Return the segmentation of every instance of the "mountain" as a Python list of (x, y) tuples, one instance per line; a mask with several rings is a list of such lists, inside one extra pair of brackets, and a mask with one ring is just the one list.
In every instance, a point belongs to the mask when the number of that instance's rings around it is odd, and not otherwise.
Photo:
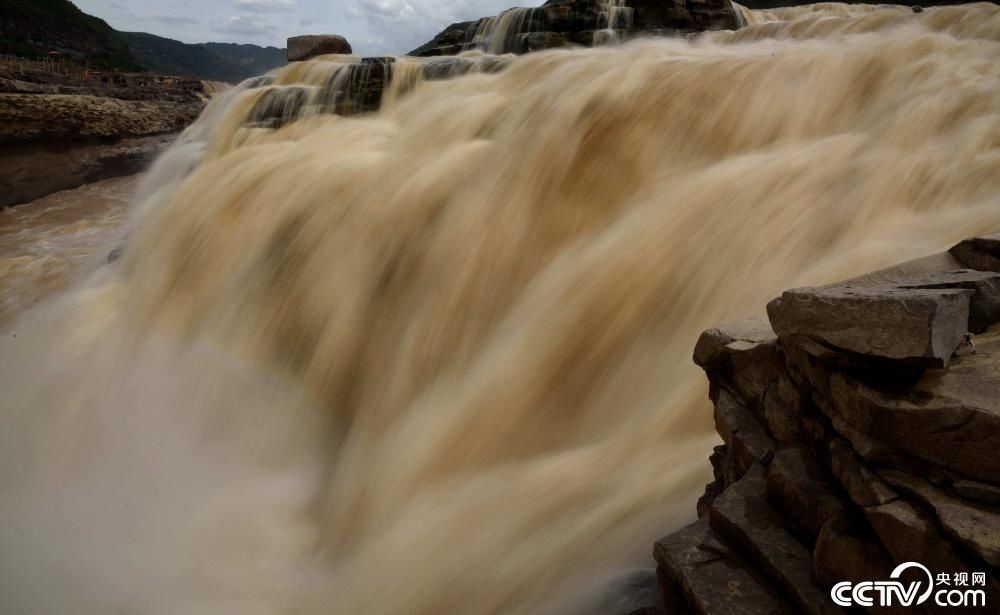
[(127, 45), (105, 21), (84, 13), (68, 0), (0, 0), (0, 53), (25, 57), (42, 57), (54, 50), (73, 60), (86, 62), (92, 66), (105, 69), (117, 69), (129, 72), (141, 71), (142, 67), (131, 54)]
[(166, 74), (190, 76), (208, 80), (223, 81), (234, 83), (266, 72), (287, 63), (285, 50), (272, 47), (260, 47), (255, 45), (219, 43), (189, 44), (147, 33), (135, 32), (118, 32), (119, 37), (126, 42), (133, 56), (150, 71)]
[(125, 72), (149, 72), (192, 77), (215, 81), (238, 82), (250, 77), (259, 75), (287, 63), (285, 49), (244, 44), (215, 43), (189, 44), (152, 34), (137, 32), (118, 32), (104, 21), (83, 12), (68, 0), (0, 0), (0, 54), (31, 58), (45, 57), (51, 50), (59, 51), (65, 59), (101, 69), (115, 69)]
[(287, 52), (285, 48), (263, 47), (251, 44), (220, 43), (210, 42), (199, 44), (204, 48), (227, 60), (242, 69), (245, 78), (263, 74), (273, 69), (287, 64)]

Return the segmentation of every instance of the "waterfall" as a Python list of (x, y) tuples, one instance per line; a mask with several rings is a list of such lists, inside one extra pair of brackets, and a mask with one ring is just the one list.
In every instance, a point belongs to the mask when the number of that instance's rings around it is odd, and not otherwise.
[[(716, 443), (705, 383), (690, 357), (700, 331), (728, 319), (753, 316), (783, 288), (834, 281), (946, 248), (960, 239), (1000, 228), (1000, 6), (973, 4), (925, 9), (831, 5), (747, 12), (746, 27), (684, 39), (643, 39), (621, 45), (500, 58), (477, 51), (455, 58), (322, 59), (296, 64), (221, 94), (147, 176), (130, 219), (107, 250), (121, 247), (120, 259), (101, 258), (61, 295), (20, 316), (0, 334), (0, 613), (281, 614), (589, 613), (621, 572), (651, 566), (651, 543), (690, 520)], [(496, 53), (527, 17), (511, 10), (482, 31)], [(382, 106), (359, 113), (378, 91)]]

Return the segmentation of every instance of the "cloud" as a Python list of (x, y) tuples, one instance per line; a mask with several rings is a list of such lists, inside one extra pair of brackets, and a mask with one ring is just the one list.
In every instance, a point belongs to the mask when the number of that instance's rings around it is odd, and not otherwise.
[(295, 0), (236, 0), (236, 7), (245, 12), (262, 14), (265, 13), (288, 13), (295, 12), (298, 8)]
[(153, 17), (153, 20), (166, 25), (177, 27), (177, 26), (194, 25), (198, 23), (198, 20), (192, 18), (179, 16), (158, 15)]
[(275, 31), (275, 27), (259, 17), (253, 16), (234, 16), (221, 20), (213, 25), (213, 29), (219, 32), (229, 34), (253, 36), (261, 36), (269, 34)]

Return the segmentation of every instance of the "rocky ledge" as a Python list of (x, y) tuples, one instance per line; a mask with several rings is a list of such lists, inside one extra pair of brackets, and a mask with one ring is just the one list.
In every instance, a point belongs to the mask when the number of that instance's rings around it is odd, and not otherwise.
[[(625, 0), (624, 6), (615, 8), (612, 0), (548, 0), (543, 6), (524, 9), (513, 9), (505, 15), (452, 24), (427, 43), (409, 53), (413, 56), (453, 55), (489, 44), (493, 51), (521, 53), (573, 44), (591, 46), (605, 40), (610, 32), (620, 39), (646, 34), (675, 35), (718, 29), (736, 29), (737, 21), (730, 0)], [(494, 35), (502, 36), (504, 40), (486, 41)], [(516, 22), (506, 27), (500, 26), (505, 17), (508, 22)]]
[(196, 119), (207, 99), (198, 89), (182, 84), (168, 87), (152, 83), (121, 84), (100, 82), (94, 79), (73, 79), (66, 76), (29, 69), (0, 73), (0, 208), (34, 200), (60, 190), (75, 188), (85, 183), (141, 171), (170, 141), (172, 136)]
[[(833, 286), (788, 290), (768, 306), (769, 319), (735, 322), (703, 333), (693, 357), (708, 375), (717, 429), (724, 441), (711, 456), (715, 477), (698, 504), (699, 521), (655, 543), (654, 553), (668, 612), (701, 614), (830, 613), (845, 610), (831, 598), (831, 588), (839, 584), (841, 601), (863, 606), (867, 596), (879, 612), (954, 612), (959, 601), (966, 610), (986, 602), (977, 612), (995, 612), (1000, 602), (1000, 295), (1000, 234), (964, 241), (949, 252)], [(848, 583), (888, 581), (896, 565), (916, 561), (930, 572), (911, 567), (900, 580), (923, 582), (912, 606), (879, 607), (880, 595), (870, 588), (857, 597)], [(926, 574), (934, 575), (934, 592), (916, 606), (930, 584)]]

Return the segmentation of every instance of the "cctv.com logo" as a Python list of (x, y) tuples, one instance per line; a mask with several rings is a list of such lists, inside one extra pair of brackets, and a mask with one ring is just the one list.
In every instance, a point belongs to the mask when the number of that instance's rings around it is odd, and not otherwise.
[[(982, 572), (974, 572), (970, 575), (965, 572), (953, 573), (938, 573), (936, 585), (935, 578), (924, 565), (914, 562), (906, 562), (896, 567), (890, 574), (890, 581), (841, 582), (834, 585), (830, 592), (832, 600), (839, 606), (848, 607), (854, 606), (869, 607), (914, 606), (921, 605), (931, 599), (940, 607), (986, 607), (986, 574)], [(920, 570), (927, 579), (907, 582), (899, 580), (904, 572), (912, 568)]]

